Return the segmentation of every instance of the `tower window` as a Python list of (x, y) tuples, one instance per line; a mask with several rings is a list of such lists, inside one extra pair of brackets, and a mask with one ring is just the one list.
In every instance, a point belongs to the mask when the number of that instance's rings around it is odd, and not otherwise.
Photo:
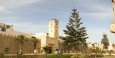
[(5, 33), (6, 29), (4, 26), (2, 29), (1, 27), (1, 31), (4, 31)]
[(52, 30), (51, 31), (52, 33)]
[(113, 0), (112, 1), (113, 3)]

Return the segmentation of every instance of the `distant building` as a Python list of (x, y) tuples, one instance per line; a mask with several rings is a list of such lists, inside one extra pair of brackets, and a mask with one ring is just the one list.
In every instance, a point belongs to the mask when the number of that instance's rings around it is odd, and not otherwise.
[(49, 21), (49, 32), (47, 33), (38, 33), (34, 35), (36, 37), (40, 39), (41, 41), (41, 50), (44, 50), (42, 48), (46, 46), (48, 46), (52, 47), (53, 52), (55, 49), (58, 49), (58, 27), (59, 23), (58, 20), (54, 19), (53, 19)]
[(92, 44), (93, 43), (88, 43), (88, 48), (91, 49), (98, 48), (103, 50), (103, 44), (94, 43)]
[(115, 43), (110, 43), (108, 47), (108, 50), (113, 50), (114, 51), (115, 50), (115, 46), (112, 45), (115, 44)]
[(32, 33), (27, 33), (15, 31), (13, 29), (13, 25), (9, 25), (2, 23), (0, 23), (0, 34), (10, 35), (14, 36), (23, 35), (27, 37), (31, 37), (32, 35)]

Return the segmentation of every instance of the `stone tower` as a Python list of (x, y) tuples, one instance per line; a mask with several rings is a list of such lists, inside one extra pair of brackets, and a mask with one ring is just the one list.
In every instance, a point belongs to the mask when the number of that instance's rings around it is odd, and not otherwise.
[(110, 25), (110, 31), (113, 33), (115, 33), (115, 0), (112, 0), (113, 10), (113, 20), (111, 24)]
[(58, 25), (59, 27), (58, 23), (59, 24), (58, 20), (54, 19), (53, 19), (49, 21), (49, 36), (51, 40), (50, 43), (52, 44), (53, 50), (58, 49)]
[(58, 36), (58, 20), (54, 19), (53, 19), (49, 21), (49, 37), (53, 38), (57, 38)]

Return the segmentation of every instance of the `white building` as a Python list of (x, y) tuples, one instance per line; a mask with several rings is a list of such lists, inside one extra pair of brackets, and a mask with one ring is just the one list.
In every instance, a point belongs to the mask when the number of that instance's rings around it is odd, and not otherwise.
[(93, 43), (88, 43), (88, 48), (91, 49), (98, 48), (103, 50), (103, 44), (94, 43), (92, 44)]
[(53, 19), (49, 21), (49, 32), (47, 33), (38, 33), (34, 35), (36, 37), (40, 39), (41, 41), (41, 51), (43, 47), (48, 46), (52, 47), (53, 52), (55, 49), (58, 49), (58, 24), (59, 26), (58, 20), (54, 19)]

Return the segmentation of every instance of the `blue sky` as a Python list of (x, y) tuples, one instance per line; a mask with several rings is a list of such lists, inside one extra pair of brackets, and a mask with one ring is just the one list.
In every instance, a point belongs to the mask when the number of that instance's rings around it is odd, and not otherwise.
[(0, 0), (0, 23), (12, 24), (14, 25), (14, 29), (15, 31), (28, 32), (32, 32), (33, 34), (43, 32), (48, 32), (48, 21), (55, 18), (59, 20), (59, 35), (63, 35), (63, 30), (66, 29), (65, 27), (67, 24), (73, 8), (76, 7), (76, 8), (79, 13), (81, 18), (82, 18), (83, 26), (85, 26), (86, 27), (89, 38), (86, 40), (89, 42), (95, 43), (94, 42), (100, 43), (100, 42), (102, 38), (103, 33), (106, 33), (110, 42), (115, 42), (115, 34), (111, 33), (109, 29), (109, 26), (111, 22), (113, 19), (112, 9), (112, 5), (111, 0)]

